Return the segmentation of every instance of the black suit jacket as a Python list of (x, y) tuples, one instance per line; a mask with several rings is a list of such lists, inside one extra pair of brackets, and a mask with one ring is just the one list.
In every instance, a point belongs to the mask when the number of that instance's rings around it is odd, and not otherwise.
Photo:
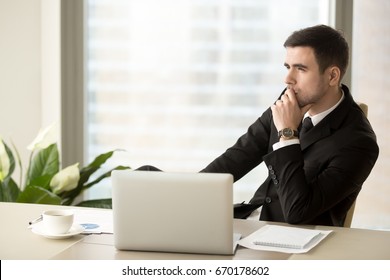
[(272, 113), (270, 108), (250, 126), (246, 134), (240, 137), (236, 143), (224, 153), (208, 165), (202, 172), (225, 173), (231, 173), (236, 181), (242, 177), (259, 164), (264, 161), (269, 171), (269, 176), (261, 185), (256, 192), (250, 202), (256, 206), (263, 205), (260, 218), (262, 220), (285, 222), (295, 224), (312, 224), (342, 226), (347, 212), (355, 200), (377, 159), (379, 152), (375, 134), (369, 122), (360, 108), (354, 101), (347, 87), (343, 84), (344, 99), (338, 107), (300, 139), (300, 145), (292, 145), (273, 151), (272, 145), (279, 141), (276, 129), (273, 122)]

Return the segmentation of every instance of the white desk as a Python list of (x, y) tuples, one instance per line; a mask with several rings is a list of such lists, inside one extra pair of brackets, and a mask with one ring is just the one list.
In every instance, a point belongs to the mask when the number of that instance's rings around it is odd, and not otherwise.
[[(113, 245), (113, 235), (79, 235), (68, 239), (56, 240), (48, 239), (34, 234), (27, 228), (28, 222), (40, 215), (43, 210), (64, 206), (10, 203), (0, 202), (0, 222), (1, 226), (0, 235), (0, 259), (6, 260), (19, 259), (54, 259), (95, 260), (136, 259), (140, 260), (151, 259), (157, 260), (162, 259), (206, 259), (211, 260), (238, 259), (248, 259), (252, 260), (259, 259), (277, 260), (292, 259), (318, 259), (322, 260), (331, 259), (377, 259), (390, 260), (390, 232), (370, 230), (316, 226), (305, 227), (325, 230), (332, 229), (332, 233), (316, 247), (304, 254), (290, 254), (251, 250), (239, 246), (234, 256), (165, 253), (149, 252), (117, 251)], [(234, 220), (234, 231), (240, 233), (244, 237), (268, 223), (260, 221)], [(112, 211), (110, 210), (98, 209), (95, 211)]]

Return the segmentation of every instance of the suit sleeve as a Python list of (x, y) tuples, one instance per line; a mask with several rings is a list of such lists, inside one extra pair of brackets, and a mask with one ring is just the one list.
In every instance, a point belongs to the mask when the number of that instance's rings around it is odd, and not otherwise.
[(228, 149), (200, 172), (217, 173), (229, 173), (233, 175), (235, 181), (240, 179), (263, 161), (262, 157), (269, 152), (269, 145), (272, 120), (272, 113), (269, 107), (262, 116), (255, 121), (248, 129), (246, 133), (240, 137), (234, 145)]
[(268, 167), (272, 167), (278, 178), (278, 182), (275, 186), (286, 222), (293, 224), (304, 223), (308, 223), (315, 218), (338, 204), (352, 194), (359, 192), (363, 183), (366, 179), (371, 171), (376, 161), (379, 151), (375, 139), (370, 137), (360, 136), (362, 137), (352, 138), (341, 146), (339, 142), (334, 145), (338, 145), (332, 156), (322, 162), (319, 160), (315, 162), (304, 162), (303, 154), (299, 145), (294, 145), (282, 148), (269, 154), (264, 157), (264, 161)]

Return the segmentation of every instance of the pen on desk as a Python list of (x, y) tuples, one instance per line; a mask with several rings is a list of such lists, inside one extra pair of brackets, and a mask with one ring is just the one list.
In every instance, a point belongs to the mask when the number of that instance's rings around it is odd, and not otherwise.
[(29, 222), (29, 225), (31, 225), (39, 222), (42, 221), (42, 217), (43, 218), (41, 214), (39, 217)]

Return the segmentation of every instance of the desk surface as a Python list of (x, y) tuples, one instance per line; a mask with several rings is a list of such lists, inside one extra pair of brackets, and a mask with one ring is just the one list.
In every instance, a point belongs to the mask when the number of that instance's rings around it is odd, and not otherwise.
[[(165, 253), (151, 252), (119, 251), (113, 245), (113, 235), (79, 235), (66, 239), (57, 240), (49, 239), (34, 234), (27, 228), (28, 222), (40, 215), (42, 211), (63, 206), (58, 206), (31, 204), (7, 203), (0, 202), (0, 222), (2, 226), (0, 233), (0, 259), (71, 259), (75, 260), (79, 259), (96, 260), (135, 259), (139, 260), (150, 259), (206, 259), (211, 260), (238, 259), (264, 259), (273, 260), (296, 259), (379, 259), (390, 260), (390, 232), (360, 229), (317, 226), (308, 226), (304, 228), (314, 228), (324, 230), (334, 230), (331, 234), (317, 246), (307, 253), (301, 254), (290, 254), (252, 250), (239, 246), (234, 256)], [(268, 223), (261, 221), (234, 220), (234, 231), (245, 237)], [(98, 209), (95, 211), (112, 211), (110, 210)]]

